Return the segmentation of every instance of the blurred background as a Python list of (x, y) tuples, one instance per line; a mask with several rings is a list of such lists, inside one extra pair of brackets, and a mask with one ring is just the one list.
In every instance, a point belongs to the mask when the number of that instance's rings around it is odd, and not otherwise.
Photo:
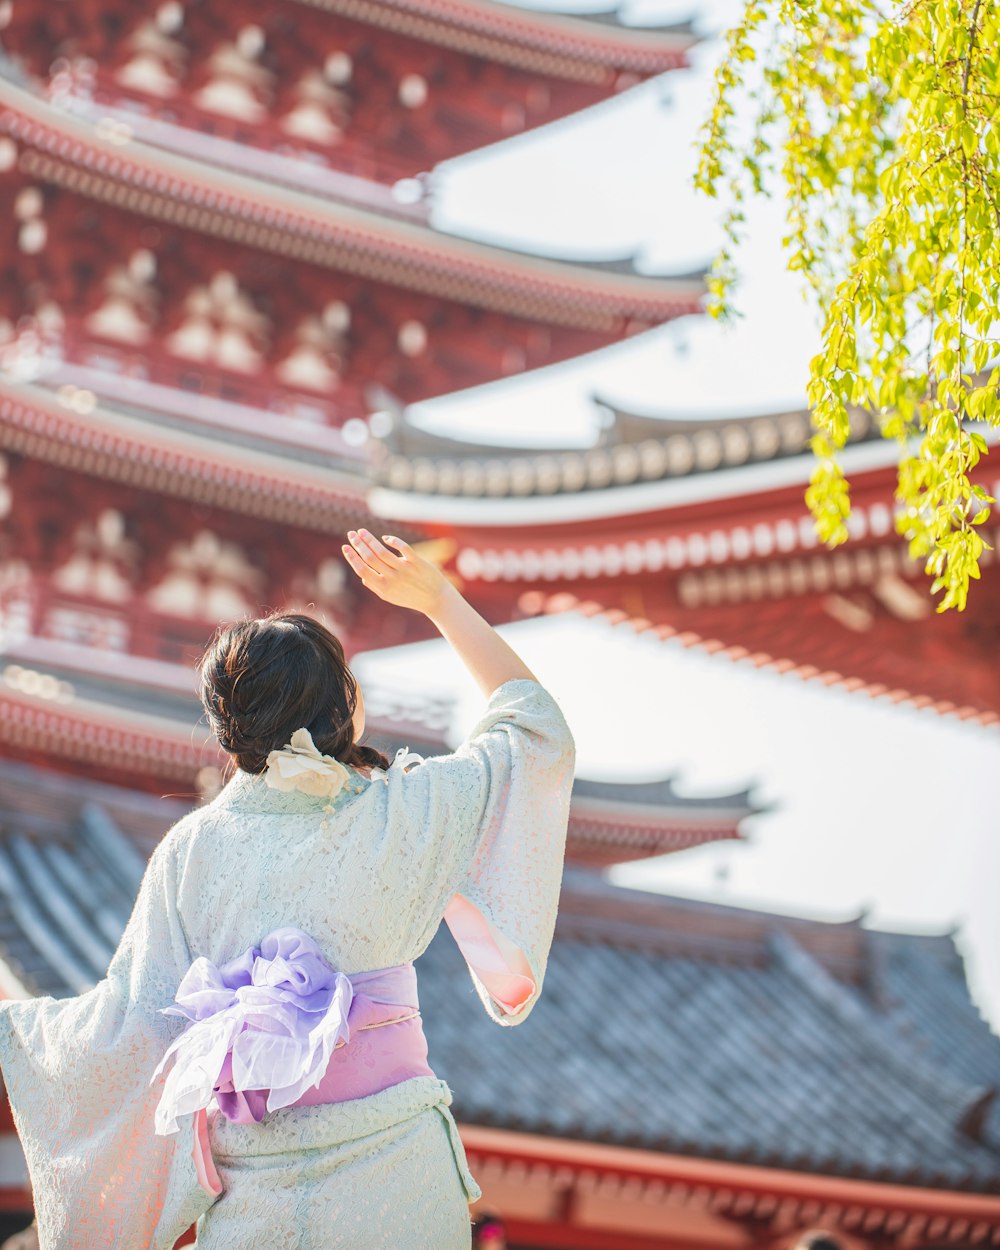
[[(845, 1249), (1000, 1244), (1000, 909), (997, 567), (988, 561), (966, 612), (936, 615), (925, 577), (893, 532), (895, 446), (861, 423), (844, 455), (854, 499), (851, 542), (832, 553), (818, 545), (802, 499), (811, 468), (804, 380), (818, 337), (815, 313), (784, 264), (782, 203), (750, 206), (736, 322), (723, 327), (701, 311), (722, 210), (691, 190), (696, 141), (733, 2), (507, 5), (489, 0), (171, 0), (141, 9), (119, 0), (0, 3), (0, 267), (0, 994), (76, 994), (102, 976), (128, 914), (146, 856), (172, 820), (220, 787), (223, 761), (196, 704), (193, 667), (217, 623), (279, 607), (311, 612), (340, 634), (364, 690), (371, 741), (430, 754), (454, 748), (477, 717), (480, 695), (427, 623), (367, 596), (339, 556), (348, 527), (400, 535), (440, 563), (560, 700), (579, 744), (565, 889), (545, 995), (526, 1030), (498, 1030), (482, 1014), (457, 951), (441, 936), (418, 965), (432, 1062), (451, 1087), (470, 1162), (482, 1186), (480, 1244), (610, 1250), (793, 1246), (819, 1229)], [(8, 1116), (0, 1127), (0, 1228), (11, 1233), (31, 1217), (23, 1160)]]

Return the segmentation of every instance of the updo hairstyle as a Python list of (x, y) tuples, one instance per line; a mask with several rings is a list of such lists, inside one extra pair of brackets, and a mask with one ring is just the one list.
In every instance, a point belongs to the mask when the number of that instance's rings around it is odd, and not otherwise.
[(341, 642), (323, 624), (304, 614), (275, 612), (261, 618), (244, 620), (220, 629), (199, 661), (201, 699), (211, 727), (223, 748), (233, 757), (239, 769), (255, 775), (264, 772), (268, 752), (286, 746), (297, 729), (305, 726), (319, 751), (353, 767), (388, 766), (388, 759), (374, 748), (355, 743), (352, 719), (357, 701), (357, 683), (346, 662)]

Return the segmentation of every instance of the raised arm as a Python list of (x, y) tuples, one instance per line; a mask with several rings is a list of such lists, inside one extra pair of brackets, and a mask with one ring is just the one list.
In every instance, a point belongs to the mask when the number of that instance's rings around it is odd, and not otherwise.
[(417, 553), (408, 544), (393, 536), (384, 536), (380, 542), (368, 530), (348, 531), (350, 545), (344, 544), (342, 550), (348, 563), (365, 587), (387, 602), (419, 612), (431, 621), (460, 657), (484, 694), (488, 696), (502, 684), (513, 679), (537, 680), (517, 654), (464, 598), (438, 567)]
[(365, 530), (349, 532), (350, 545), (343, 545), (345, 558), (366, 587), (383, 600), (424, 613), (457, 652), (489, 701), (487, 708), (470, 735), (453, 755), (428, 759), (408, 777), (398, 770), (392, 782), (398, 792), (405, 785), (421, 784), (428, 795), (434, 825), (454, 839), (465, 829), (473, 835), (461, 870), (448, 880), (454, 892), (443, 915), (465, 958), (485, 1011), (500, 1025), (517, 1025), (529, 1015), (540, 995), (553, 934), (561, 878), (575, 755), (572, 736), (557, 704), (520, 659), (434, 565), (397, 538), (386, 535), (381, 543)]

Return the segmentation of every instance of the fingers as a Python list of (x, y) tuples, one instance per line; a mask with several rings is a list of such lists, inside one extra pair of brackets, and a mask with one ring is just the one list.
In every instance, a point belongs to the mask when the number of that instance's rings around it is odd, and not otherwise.
[(380, 574), (374, 573), (351, 546), (343, 543), (342, 551), (348, 564), (367, 588), (371, 588), (371, 583)]
[(348, 538), (355, 549), (368, 566), (378, 573), (383, 574), (397, 568), (399, 564), (399, 557), (388, 549), (366, 529), (361, 529), (354, 531), (349, 531)]
[(402, 557), (405, 557), (413, 554), (412, 549), (409, 544), (395, 536), (382, 535), (382, 541), (398, 549)]
[(404, 559), (384, 546), (366, 529), (348, 531), (349, 544), (342, 544), (342, 551), (347, 562), (366, 588), (382, 598), (386, 598), (389, 593), (386, 577), (404, 565)]
[(375, 549), (364, 536), (367, 531), (358, 531), (352, 530), (348, 532), (349, 548), (345, 548), (345, 554), (357, 572), (357, 566), (348, 554), (350, 552), (364, 567), (365, 571), (374, 576), (381, 576), (383, 569), (382, 563)]

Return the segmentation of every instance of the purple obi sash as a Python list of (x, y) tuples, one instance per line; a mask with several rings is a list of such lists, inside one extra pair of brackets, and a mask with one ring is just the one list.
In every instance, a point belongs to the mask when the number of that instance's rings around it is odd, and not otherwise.
[(309, 934), (288, 926), (271, 932), (255, 947), (219, 967), (203, 956), (193, 961), (178, 988), (174, 1005), (161, 1009), (164, 1014), (184, 1017), (190, 1023), (165, 1052), (152, 1080), (174, 1059), (156, 1110), (154, 1131), (162, 1136), (176, 1132), (180, 1115), (195, 1113), (195, 1161), (203, 1186), (215, 1194), (221, 1190), (207, 1147), (206, 1108), (214, 1096), (223, 1115), (240, 1123), (259, 1122), (266, 1112), (293, 1105), (313, 1105), (364, 1097), (414, 1076), (434, 1075), (427, 1063), (427, 1049), (419, 1014), (416, 974), (412, 963), (348, 976), (330, 966)]

